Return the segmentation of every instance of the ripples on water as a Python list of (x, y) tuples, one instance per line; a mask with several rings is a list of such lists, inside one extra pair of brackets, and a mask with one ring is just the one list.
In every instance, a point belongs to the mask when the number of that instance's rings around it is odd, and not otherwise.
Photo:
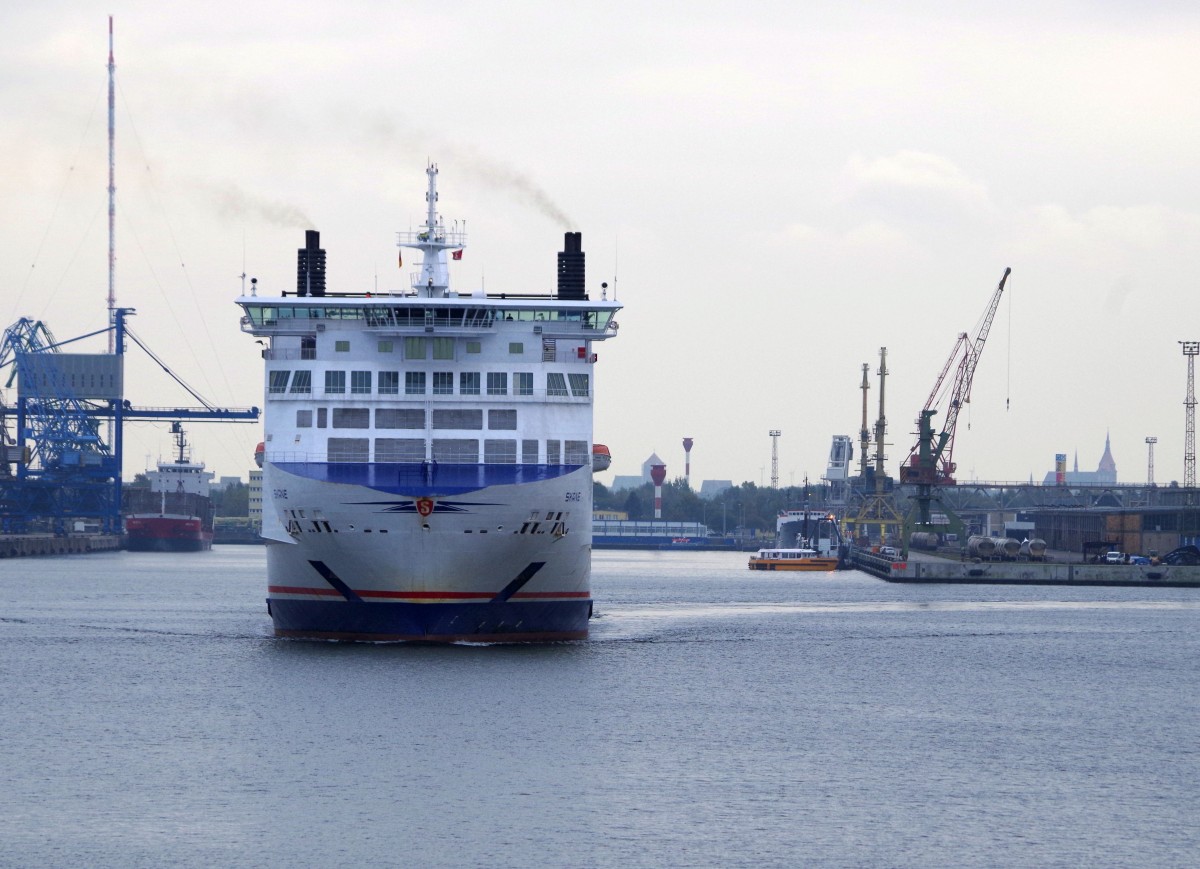
[(744, 555), (597, 552), (592, 640), (535, 647), (345, 645), (274, 640), (265, 611), (263, 553), (256, 547), (219, 547), (211, 553), (170, 556), (133, 553), (0, 562), (5, 787), (0, 792), (0, 866), (965, 866), (1192, 865), (1198, 852), (1197, 667), (1200, 592), (1183, 589), (1092, 589), (890, 585), (856, 573), (763, 576), (746, 571)]

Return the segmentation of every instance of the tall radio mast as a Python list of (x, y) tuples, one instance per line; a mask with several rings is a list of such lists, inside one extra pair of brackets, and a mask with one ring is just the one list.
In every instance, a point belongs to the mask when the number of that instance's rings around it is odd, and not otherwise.
[(115, 353), (115, 310), (116, 306), (115, 293), (115, 161), (115, 66), (113, 52), (113, 17), (109, 15), (108, 96), (108, 289), (107, 304), (110, 329), (108, 335), (108, 353)]

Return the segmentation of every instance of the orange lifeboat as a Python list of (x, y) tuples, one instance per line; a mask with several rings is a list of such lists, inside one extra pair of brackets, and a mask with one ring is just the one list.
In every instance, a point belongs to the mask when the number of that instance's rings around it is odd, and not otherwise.
[(594, 444), (592, 450), (592, 467), (594, 473), (601, 472), (607, 470), (611, 463), (611, 455), (608, 447), (602, 444)]
[(254, 453), (254, 460), (257, 467), (262, 469), (265, 449), (265, 442), (259, 442)]

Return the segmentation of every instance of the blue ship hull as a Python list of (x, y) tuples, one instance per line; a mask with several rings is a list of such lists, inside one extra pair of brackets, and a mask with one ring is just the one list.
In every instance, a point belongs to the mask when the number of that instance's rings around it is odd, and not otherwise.
[(592, 600), (554, 601), (506, 601), (459, 603), (432, 603), (294, 600), (273, 598), (267, 601), (276, 636), (293, 638), (390, 642), (518, 642), (586, 639)]

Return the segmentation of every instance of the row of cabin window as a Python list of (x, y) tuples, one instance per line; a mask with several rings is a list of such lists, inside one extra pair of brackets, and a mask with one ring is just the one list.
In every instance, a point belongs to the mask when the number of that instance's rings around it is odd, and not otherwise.
[[(296, 428), (307, 428), (317, 428), (350, 429), (371, 429), (371, 412), (370, 408), (335, 407), (300, 410), (296, 411)], [(430, 420), (431, 429), (452, 430), (484, 430), (484, 410), (475, 408), (432, 409)], [(424, 430), (426, 426), (426, 410), (422, 408), (377, 408), (374, 412), (375, 430), (393, 429)], [(517, 411), (513, 409), (487, 409), (487, 430), (517, 430)]]
[[(507, 439), (483, 439), (482, 461), (486, 464), (515, 464), (518, 460), (518, 443), (520, 447), (520, 462), (526, 464), (539, 464), (539, 441), (532, 439), (525, 440)], [(422, 438), (374, 438), (374, 462), (426, 462), (427, 442)], [(480, 440), (467, 438), (433, 438), (428, 442), (429, 454), (433, 461), (478, 464), (480, 460)], [(590, 463), (587, 441), (574, 440), (546, 440), (544, 463), (550, 465), (584, 465)], [(373, 461), (370, 454), (371, 438), (329, 438), (326, 458), (330, 462), (364, 462)]]
[[(456, 395), (454, 372), (405, 371), (404, 376), (404, 395), (426, 395), (431, 381), (433, 395)], [(509, 395), (509, 374), (505, 372), (477, 372), (459, 372), (457, 395), (480, 395), (485, 382), (487, 395)], [(273, 370), (269, 372), (268, 394), (312, 394), (312, 371), (303, 370)], [(546, 376), (546, 393), (550, 396), (588, 397), (590, 389), (589, 374), (548, 372)], [(400, 395), (400, 371), (380, 371), (376, 382), (378, 395)], [(372, 394), (373, 371), (349, 371), (349, 394)], [(347, 372), (338, 370), (324, 371), (324, 394), (347, 394)], [(530, 396), (534, 394), (532, 372), (514, 372), (512, 395)]]
[[(403, 341), (403, 355), (406, 360), (422, 360), (431, 358), (435, 360), (454, 360), (456, 339), (452, 338), (405, 337)], [(469, 340), (462, 342), (468, 355), (481, 353), (481, 341)], [(377, 342), (377, 350), (381, 353), (393, 353), (396, 348), (392, 340), (382, 340)], [(334, 340), (334, 352), (350, 352), (351, 344), (350, 340)], [(524, 342), (509, 342), (509, 351), (510, 355), (522, 355), (524, 351)], [(307, 339), (312, 345), (315, 351), (315, 339)]]

